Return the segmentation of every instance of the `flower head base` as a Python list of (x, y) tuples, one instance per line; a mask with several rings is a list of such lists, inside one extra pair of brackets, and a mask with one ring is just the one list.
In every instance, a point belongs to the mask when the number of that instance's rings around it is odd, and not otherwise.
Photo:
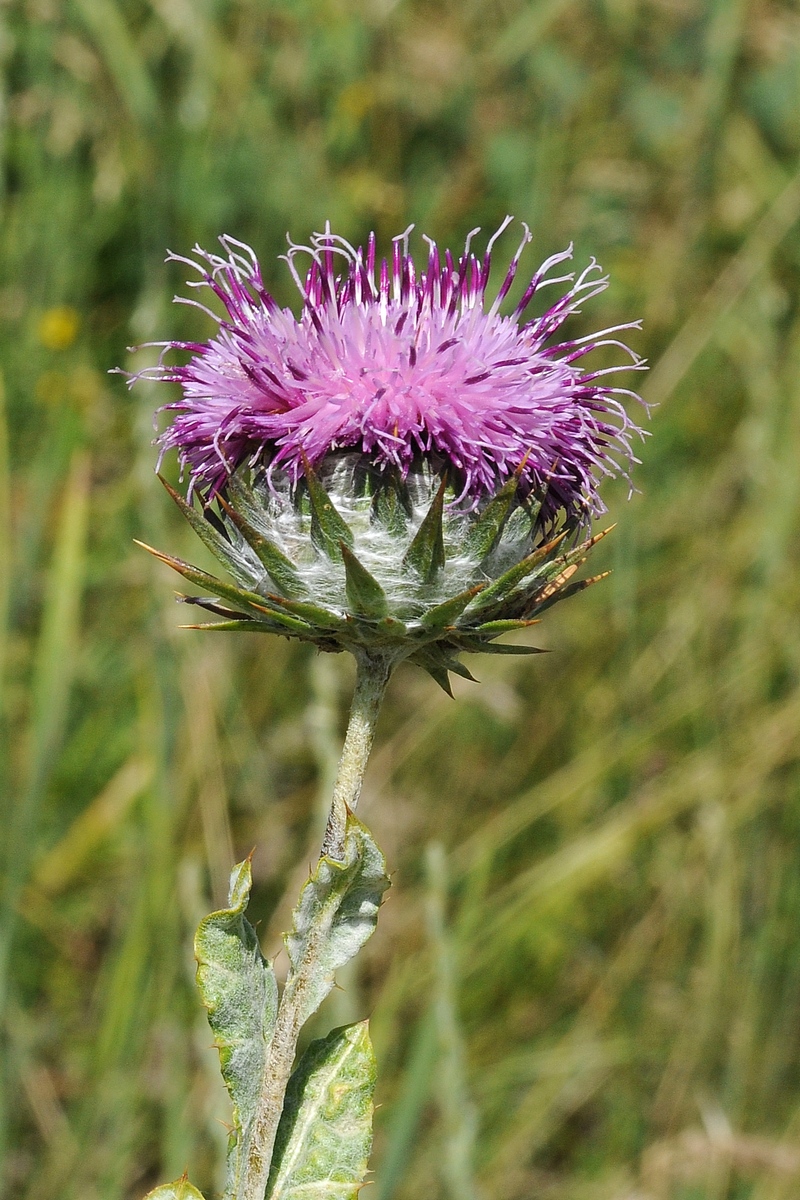
[(509, 654), (539, 653), (534, 647), (496, 643), (501, 634), (527, 629), (542, 611), (601, 577), (572, 581), (588, 551), (603, 535), (587, 538), (579, 546), (565, 546), (570, 524), (542, 545), (538, 520), (544, 497), (519, 499), (516, 477), (507, 483), (477, 515), (454, 506), (447, 482), (426, 471), (412, 477), (402, 489), (365, 470), (355, 455), (326, 464), (327, 488), (307, 461), (302, 489), (294, 489), (287, 477), (246, 481), (241, 471), (229, 477), (223, 492), (199, 512), (164, 481), (168, 491), (203, 541), (236, 581), (233, 585), (176, 558), (144, 547), (211, 596), (178, 597), (223, 619), (189, 628), (276, 633), (312, 642), (322, 649), (384, 658), (391, 666), (404, 659), (423, 667), (449, 692), (448, 672), (473, 678), (458, 657), (464, 651)]
[[(378, 470), (397, 472), (403, 480), (420, 460), (447, 471), (458, 500), (475, 507), (515, 475), (524, 494), (548, 486), (541, 521), (546, 526), (561, 512), (584, 523), (605, 510), (598, 489), (604, 477), (627, 472), (632, 462), (631, 435), (638, 432), (620, 401), (634, 392), (605, 383), (610, 368), (587, 371), (579, 364), (598, 346), (620, 346), (627, 361), (615, 371), (642, 369), (641, 360), (613, 335), (639, 325), (633, 322), (568, 342), (549, 344), (568, 316), (608, 285), (594, 259), (578, 277), (551, 273), (573, 254), (571, 248), (548, 259), (532, 278), (509, 316), (499, 311), (513, 283), (529, 233), (527, 228), (495, 299), (486, 303), (493, 244), (510, 220), (492, 238), (482, 259), (471, 252), (471, 235), (458, 261), (429, 241), (428, 263), (419, 276), (408, 248), (408, 232), (394, 240), (392, 259), (377, 263), (373, 234), (364, 253), (330, 231), (312, 236), (310, 247), (291, 245), (285, 257), (303, 298), (301, 316), (280, 308), (266, 290), (254, 252), (232, 238), (222, 237), (226, 258), (196, 248), (194, 259), (179, 259), (200, 273), (190, 286), (210, 289), (227, 309), (217, 334), (207, 343), (165, 343), (163, 348), (189, 351), (189, 361), (179, 366), (161, 362), (141, 375), (182, 385), (182, 397), (164, 406), (175, 416), (159, 440), (162, 450), (175, 448), (195, 487), (214, 493), (242, 463), (285, 469), (294, 483), (303, 473), (304, 457), (316, 468), (331, 451), (354, 450)], [(566, 283), (570, 288), (541, 316), (522, 320), (534, 298), (543, 288)], [(311, 260), (304, 279), (297, 269), (303, 255)]]
[[(460, 652), (535, 653), (534, 648), (496, 643), (500, 634), (528, 627), (544, 609), (594, 580), (571, 581), (596, 537), (575, 546), (575, 535), (605, 508), (597, 490), (604, 476), (627, 472), (633, 458), (629, 438), (640, 431), (628, 418), (619, 396), (636, 394), (604, 383), (607, 370), (585, 371), (579, 364), (589, 351), (605, 344), (623, 348), (629, 360), (620, 369), (642, 369), (644, 363), (612, 335), (636, 322), (555, 346), (547, 344), (569, 314), (608, 284), (594, 262), (578, 277), (549, 275), (572, 251), (550, 258), (531, 280), (510, 316), (500, 315), (529, 235), (527, 230), (495, 299), (486, 307), (493, 237), (482, 260), (470, 252), (470, 239), (457, 263), (430, 241), (427, 269), (417, 278), (405, 235), (395, 240), (392, 261), (376, 265), (374, 236), (364, 253), (327, 230), (305, 247), (290, 245), (287, 260), (304, 299), (300, 317), (279, 308), (265, 289), (253, 251), (229, 238), (221, 238), (227, 259), (196, 250), (200, 281), (222, 301), (228, 313), (209, 343), (162, 343), (191, 355), (182, 367), (160, 363), (139, 376), (180, 383), (183, 396), (164, 407), (175, 416), (158, 440), (163, 452), (174, 447), (191, 478), (187, 500), (168, 488), (191, 525), (236, 581), (234, 586), (170, 556), (154, 553), (212, 596), (181, 597), (223, 619), (199, 628), (252, 630), (293, 636), (327, 649), (409, 660), (425, 668), (446, 689), (449, 670), (471, 677), (459, 660)], [(532, 299), (546, 285), (566, 282), (572, 286), (543, 316), (520, 323)], [(312, 260), (303, 282), (294, 261), (303, 252)], [(194, 507), (192, 495), (204, 498), (201, 512)]]

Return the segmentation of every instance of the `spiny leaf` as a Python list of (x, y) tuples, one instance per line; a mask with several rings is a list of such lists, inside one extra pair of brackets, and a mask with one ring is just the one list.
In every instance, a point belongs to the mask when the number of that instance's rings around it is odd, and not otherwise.
[(313, 1014), (333, 987), (335, 971), (354, 956), (374, 930), (382, 897), (389, 884), (384, 858), (367, 829), (352, 814), (348, 813), (342, 861), (323, 856), (303, 889), (293, 916), (292, 930), (285, 937), (290, 963), (290, 973), (286, 987), (287, 1003), (296, 1003), (301, 1023)]
[(252, 881), (250, 858), (236, 865), (231, 875), (228, 908), (211, 914), (200, 923), (195, 939), (195, 956), (197, 960), (197, 981), (219, 1052), (222, 1075), (232, 1101), (234, 1126), (229, 1143), (227, 1195), (238, 1197), (249, 1154), (252, 1121), (256, 1111), (270, 1042), (274, 1031), (278, 1002), (277, 982), (272, 967), (263, 957), (255, 931), (244, 916)]
[(346, 579), (346, 592), (349, 603), (354, 613), (369, 618), (380, 619), (388, 614), (388, 604), (386, 595), (381, 585), (342, 540), (339, 546), (345, 569)]
[(228, 540), (201, 514), (178, 493), (162, 475), (157, 476), (166, 490), (199, 537), (214, 556), (239, 582), (249, 586), (253, 582), (252, 574), (243, 569), (240, 556)]
[(352, 547), (354, 540), (352, 531), (336, 509), (305, 455), (302, 459), (305, 479), (308, 490), (312, 516), (311, 535), (314, 542), (330, 559), (337, 561), (341, 559), (340, 545), (343, 541), (348, 547)]
[(308, 593), (294, 566), (273, 541), (254, 528), (245, 517), (220, 496), (220, 503), (258, 558), (279, 591), (289, 598), (300, 598)]
[(407, 550), (403, 560), (403, 565), (413, 568), (426, 584), (432, 582), (440, 569), (444, 566), (445, 556), (443, 528), (444, 496), (447, 482), (445, 475), (428, 511)]
[(205, 1200), (202, 1195), (188, 1180), (185, 1175), (170, 1184), (162, 1185), (149, 1192), (144, 1200)]
[(477, 597), (471, 602), (467, 611), (470, 616), (490, 608), (505, 598), (526, 579), (539, 576), (542, 572), (542, 566), (567, 534), (563, 532), (555, 538), (529, 555), (502, 574)]
[(372, 1103), (376, 1074), (375, 1058), (368, 1032), (368, 1021), (334, 1030), (327, 1037), (311, 1043), (291, 1078), (276, 1139), (267, 1200), (356, 1200), (366, 1173), (372, 1138)]
[(480, 560), (486, 557), (498, 542), (515, 500), (519, 484), (519, 474), (515, 473), (486, 505), (471, 527), (465, 539), (464, 551), (471, 557)]
[(190, 564), (159, 551), (134, 538), (135, 543), (163, 562), (192, 583), (203, 588), (221, 598), (268, 615), (271, 620), (287, 629), (292, 629), (294, 624), (285, 617), (282, 607), (290, 602), (277, 597), (274, 599), (282, 605), (270, 604), (270, 599), (227, 583)]
[(461, 614), (470, 602), (486, 587), (485, 583), (480, 583), (425, 612), (421, 619), (421, 625), (427, 629), (436, 629), (445, 628), (453, 623)]

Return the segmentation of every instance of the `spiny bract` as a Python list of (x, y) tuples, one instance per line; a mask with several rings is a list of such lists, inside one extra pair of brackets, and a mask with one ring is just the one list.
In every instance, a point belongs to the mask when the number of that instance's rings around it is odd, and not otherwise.
[(472, 679), (459, 657), (462, 651), (508, 654), (537, 654), (535, 647), (496, 642), (501, 634), (528, 628), (547, 607), (600, 579), (572, 580), (589, 549), (604, 535), (600, 534), (565, 549), (571, 526), (542, 541), (539, 519), (542, 497), (519, 499), (517, 477), (509, 481), (477, 514), (456, 507), (446, 481), (425, 470), (393, 484), (371, 475), (353, 455), (327, 464), (325, 484), (307, 463), (303, 480), (294, 490), (287, 479), (246, 481), (242, 470), (230, 476), (215, 502), (198, 511), (164, 481), (173, 499), (211, 552), (225, 567), (236, 583), (229, 583), (159, 551), (151, 552), (211, 596), (180, 596), (181, 601), (204, 608), (222, 619), (189, 627), (208, 630), (243, 630), (281, 634), (312, 642), (324, 650), (376, 654), (393, 661), (408, 660), (422, 667), (449, 692), (448, 671)]

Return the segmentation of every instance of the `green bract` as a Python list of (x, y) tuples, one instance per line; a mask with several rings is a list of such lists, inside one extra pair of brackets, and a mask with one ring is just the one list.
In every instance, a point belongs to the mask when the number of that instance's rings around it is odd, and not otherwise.
[(496, 642), (502, 634), (528, 628), (546, 608), (595, 582), (600, 576), (573, 582), (576, 571), (602, 533), (574, 545), (575, 524), (544, 532), (540, 520), (543, 496), (521, 498), (515, 476), (477, 510), (461, 507), (444, 478), (424, 469), (405, 480), (372, 473), (355, 455), (331, 455), (316, 473), (306, 461), (304, 475), (294, 488), (286, 478), (247, 477), (244, 469), (232, 475), (215, 500), (199, 509), (164, 484), (195, 531), (233, 579), (229, 583), (178, 559), (145, 547), (208, 595), (180, 596), (181, 601), (209, 610), (222, 620), (189, 627), (217, 631), (240, 630), (280, 634), (315, 643), (322, 650), (377, 655), (394, 663), (405, 659), (422, 667), (449, 693), (449, 672), (473, 678), (458, 658), (462, 652), (534, 654), (536, 647)]

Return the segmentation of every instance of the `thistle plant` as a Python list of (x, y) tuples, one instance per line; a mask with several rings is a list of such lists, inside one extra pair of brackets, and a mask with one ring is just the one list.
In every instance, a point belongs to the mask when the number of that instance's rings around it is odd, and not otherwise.
[[(366, 1021), (328, 1033), (295, 1062), (300, 1031), (334, 985), (335, 972), (353, 957), (372, 933), (389, 879), (381, 851), (355, 815), (379, 710), (390, 676), (401, 661), (420, 666), (449, 693), (451, 673), (472, 679), (463, 653), (537, 654), (539, 649), (501, 636), (529, 630), (547, 609), (602, 577), (574, 578), (602, 533), (591, 535), (591, 522), (605, 511), (599, 488), (608, 476), (630, 476), (636, 427), (624, 404), (637, 393), (607, 380), (613, 373), (645, 367), (618, 336), (636, 321), (564, 342), (555, 339), (565, 321), (608, 284), (594, 259), (580, 274), (557, 272), (573, 249), (552, 256), (534, 274), (509, 312), (503, 311), (530, 236), (527, 226), (495, 297), (487, 299), (493, 245), (511, 221), (507, 219), (478, 257), (471, 233), (458, 260), (428, 239), (427, 262), (419, 274), (409, 249), (409, 231), (394, 240), (391, 257), (378, 262), (374, 235), (363, 250), (327, 230), (284, 255), (301, 295), (300, 314), (279, 307), (266, 289), (254, 251), (229, 236), (220, 238), (223, 254), (169, 255), (197, 273), (189, 282), (222, 304), (218, 314), (191, 297), (218, 325), (208, 342), (165, 342), (158, 364), (132, 376), (179, 384), (181, 394), (164, 405), (170, 421), (157, 439), (162, 454), (177, 451), (186, 494), (163, 483), (182, 513), (225, 571), (224, 579), (146, 546), (198, 591), (178, 597), (209, 616), (188, 629), (271, 633), (312, 643), (322, 652), (349, 652), (357, 661), (355, 692), (319, 861), (300, 896), (286, 941), (290, 970), (282, 992), (245, 915), (251, 883), (249, 859), (233, 868), (228, 907), (205, 918), (196, 935), (197, 978), (233, 1107), (225, 1200), (350, 1200), (364, 1183), (370, 1147), (375, 1065)], [(152, 1200), (187, 1200), (200, 1194), (184, 1179), (151, 1192)], [(603, 346), (619, 348), (622, 365), (587, 369), (584, 358)], [(541, 290), (562, 285), (562, 293), (542, 316), (526, 316)]]

